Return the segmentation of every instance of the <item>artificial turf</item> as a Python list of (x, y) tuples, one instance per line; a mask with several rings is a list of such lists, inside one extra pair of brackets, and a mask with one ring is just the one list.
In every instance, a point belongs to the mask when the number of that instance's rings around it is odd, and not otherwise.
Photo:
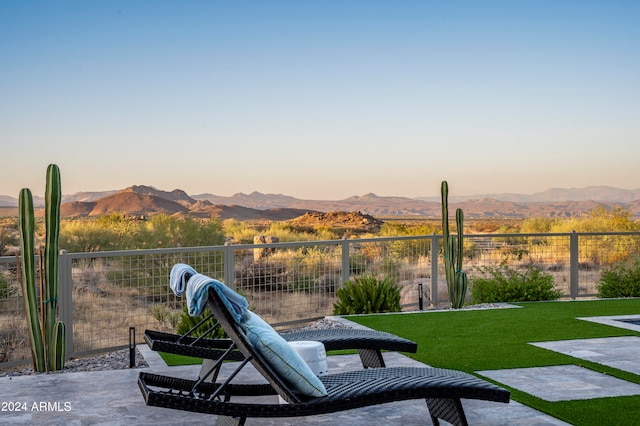
[[(359, 316), (349, 316), (350, 320), (378, 330), (387, 331), (409, 339), (418, 343), (418, 352), (408, 356), (432, 366), (460, 370), (472, 373), (476, 371), (572, 364), (578, 365), (632, 382), (640, 384), (640, 376), (533, 346), (531, 342), (623, 336), (640, 336), (638, 332), (580, 320), (579, 317), (640, 314), (640, 299), (618, 299), (608, 300), (517, 303), (520, 308), (477, 310), (465, 310)], [(510, 388), (513, 399), (574, 425), (637, 425), (640, 418), (640, 396), (603, 398), (557, 402), (550, 402)]]
[(190, 365), (202, 364), (202, 358), (199, 358), (181, 355), (169, 353), (162, 352), (158, 352), (163, 359), (167, 366), (171, 366)]

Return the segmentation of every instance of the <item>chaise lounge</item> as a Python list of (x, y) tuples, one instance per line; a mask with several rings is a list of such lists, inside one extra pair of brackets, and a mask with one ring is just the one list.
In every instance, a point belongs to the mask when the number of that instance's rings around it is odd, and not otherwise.
[[(386, 366), (383, 358), (382, 351), (390, 351), (416, 353), (417, 349), (417, 343), (393, 334), (374, 330), (338, 328), (334, 329), (313, 329), (287, 332), (280, 335), (288, 342), (301, 341), (314, 341), (322, 343), (327, 351), (353, 349), (357, 350), (364, 368), (380, 368)], [(214, 326), (207, 333), (198, 337), (191, 336), (192, 329), (182, 335), (167, 333), (151, 330), (146, 330), (144, 336), (146, 342), (152, 350), (202, 358), (206, 360), (218, 360), (232, 344), (231, 339), (219, 338), (205, 338), (213, 332)], [(227, 354), (227, 360), (235, 360), (240, 361), (245, 358), (238, 349)], [(214, 315), (209, 315), (203, 321), (207, 320)]]
[[(313, 329), (294, 331), (283, 333), (282, 337), (288, 342), (299, 341), (314, 341), (323, 343), (326, 351), (335, 350), (357, 350), (364, 368), (376, 368), (385, 367), (382, 351), (390, 351), (415, 353), (417, 349), (417, 343), (390, 333), (373, 330), (359, 329), (333, 328), (331, 329)], [(210, 338), (220, 325), (216, 323), (200, 336), (195, 336), (193, 332), (211, 319), (215, 319), (214, 314), (210, 314), (201, 321), (182, 335), (167, 333), (151, 330), (146, 330), (144, 336), (146, 342), (152, 350), (188, 356), (205, 359), (204, 368), (210, 364), (210, 360), (217, 360), (231, 345), (231, 340), (222, 338)], [(177, 296), (181, 297), (189, 287), (205, 286), (214, 280), (199, 273), (189, 265), (178, 263), (171, 270), (170, 287)], [(190, 292), (192, 297), (187, 300), (191, 314), (201, 310), (193, 296), (196, 291)], [(227, 360), (235, 360), (240, 361), (245, 358), (240, 351), (236, 350), (227, 354)]]
[[(207, 305), (231, 340), (231, 345), (215, 363), (211, 370), (211, 383), (201, 378), (195, 381), (140, 372), (138, 383), (146, 403), (149, 405), (218, 415), (217, 424), (244, 425), (249, 417), (295, 417), (329, 413), (403, 400), (425, 399), (434, 425), (439, 425), (439, 418), (455, 425), (466, 425), (467, 422), (460, 399), (476, 399), (508, 403), (510, 398), (508, 391), (474, 376), (460, 371), (432, 368), (387, 367), (316, 376), (281, 336), (243, 305), (227, 300), (229, 293), (241, 297), (217, 281), (208, 291)], [(266, 384), (235, 383), (236, 376), (250, 362), (265, 380)], [(244, 358), (224, 381), (218, 383), (218, 375), (223, 364), (234, 350), (239, 350)], [(244, 398), (237, 402), (231, 400), (240, 396), (255, 396), (268, 394), (280, 396), (288, 404), (248, 402)]]

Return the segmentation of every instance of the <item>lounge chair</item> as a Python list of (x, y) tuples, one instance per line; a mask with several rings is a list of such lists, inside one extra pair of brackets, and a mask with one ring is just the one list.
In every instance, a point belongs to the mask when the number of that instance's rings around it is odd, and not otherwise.
[[(245, 309), (237, 306), (225, 299), (225, 288), (213, 287), (208, 289), (207, 305), (233, 343), (212, 369), (212, 384), (201, 379), (194, 381), (140, 372), (138, 383), (146, 403), (150, 405), (218, 415), (217, 424), (244, 425), (248, 417), (295, 417), (329, 413), (403, 400), (425, 399), (434, 424), (439, 425), (439, 418), (455, 425), (468, 425), (460, 399), (476, 399), (508, 403), (510, 398), (510, 392), (465, 372), (435, 368), (386, 367), (323, 375), (317, 378), (297, 355), (280, 336), (256, 315)], [(250, 384), (234, 383), (235, 376), (250, 362), (269, 384)], [(244, 358), (233, 372), (222, 382), (217, 381), (222, 364), (234, 349), (240, 350)], [(277, 394), (288, 404), (231, 401), (236, 396)]]
[[(323, 343), (326, 351), (349, 349), (357, 349), (364, 368), (376, 368), (385, 367), (382, 350), (415, 353), (417, 349), (417, 344), (411, 341), (389, 333), (372, 330), (352, 329), (314, 329), (310, 330), (293, 331), (282, 335), (286, 341), (315, 341)], [(199, 337), (193, 335), (194, 331), (211, 318), (215, 319), (214, 314), (210, 314), (183, 335), (166, 333), (150, 330), (145, 331), (145, 340), (152, 350), (185, 355), (204, 359), (203, 370), (210, 364), (208, 360), (217, 360), (231, 345), (231, 339), (212, 339), (207, 336), (212, 336), (219, 325), (215, 324)], [(213, 282), (222, 283), (199, 273), (192, 266), (182, 263), (176, 263), (171, 270), (169, 286), (177, 297), (181, 297), (187, 292), (187, 302), (189, 313), (195, 316), (203, 311), (203, 296), (207, 296), (201, 290)], [(241, 351), (231, 351), (227, 356), (229, 360), (244, 360)]]
[[(323, 343), (326, 351), (335, 350), (356, 349), (359, 355), (364, 368), (376, 368), (385, 367), (382, 351), (390, 351), (416, 353), (417, 349), (417, 343), (393, 334), (374, 330), (338, 328), (330, 329), (312, 329), (288, 332), (280, 334), (287, 342), (300, 341), (315, 341)], [(216, 327), (212, 327), (209, 331), (202, 336), (196, 337), (192, 336), (193, 329), (188, 331), (183, 335), (172, 334), (151, 330), (146, 330), (144, 336), (146, 342), (152, 350), (196, 357), (208, 360), (217, 360), (232, 344), (231, 339), (205, 337), (213, 332)], [(240, 361), (245, 358), (239, 350), (230, 352), (227, 359)], [(212, 315), (206, 317), (203, 321), (209, 319)]]

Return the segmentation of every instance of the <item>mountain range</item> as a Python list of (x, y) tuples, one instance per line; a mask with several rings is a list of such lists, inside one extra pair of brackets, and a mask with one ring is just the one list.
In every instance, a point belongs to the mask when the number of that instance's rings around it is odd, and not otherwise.
[[(388, 196), (381, 196), (371, 193), (360, 196), (354, 196), (341, 200), (306, 200), (280, 194), (240, 193), (229, 196), (220, 196), (208, 193), (190, 196), (183, 190), (164, 191), (153, 187), (136, 185), (125, 189), (97, 192), (81, 192), (63, 196), (61, 210), (64, 217), (92, 217), (116, 212), (134, 216), (150, 215), (160, 213), (197, 217), (217, 216), (221, 218), (286, 220), (308, 212), (356, 211), (375, 216), (416, 216), (439, 217), (441, 213), (440, 197), (425, 197), (415, 198)], [(536, 194), (490, 194), (470, 196), (449, 196), (450, 209), (462, 208), (468, 218), (572, 217), (585, 214), (601, 204), (607, 206), (621, 206), (628, 209), (636, 217), (640, 217), (640, 189), (629, 190), (605, 186), (565, 189), (553, 188)], [(18, 199), (8, 196), (0, 196), (0, 207), (17, 207)], [(36, 208), (44, 206), (44, 200), (40, 197), (33, 197)]]

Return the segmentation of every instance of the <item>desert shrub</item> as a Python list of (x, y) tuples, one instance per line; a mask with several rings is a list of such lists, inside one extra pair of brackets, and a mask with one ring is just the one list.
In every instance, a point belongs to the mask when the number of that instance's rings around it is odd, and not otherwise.
[[(571, 218), (567, 221), (558, 221), (549, 231), (555, 233), (563, 233), (575, 231), (581, 233), (618, 232), (631, 232), (640, 230), (640, 222), (634, 220), (632, 212), (626, 208), (617, 206), (607, 207), (600, 205), (590, 211), (588, 216)], [(582, 258), (596, 264), (613, 265), (619, 262), (628, 260), (638, 253), (638, 237), (633, 235), (622, 236), (602, 235), (589, 238), (580, 237), (579, 242), (579, 251)], [(563, 245), (568, 246), (569, 241), (565, 239)], [(562, 248), (559, 244), (558, 250)]]
[(186, 247), (219, 245), (225, 242), (222, 224), (217, 218), (202, 221), (189, 218), (182, 219), (162, 214), (156, 215), (147, 220), (141, 220), (128, 218), (118, 214), (110, 214), (94, 220), (79, 220), (65, 221), (61, 223), (60, 238), (60, 247), (70, 252), (88, 252), (118, 250), (149, 249), (167, 247)]
[(167, 306), (159, 304), (153, 304), (149, 309), (150, 314), (161, 324), (165, 330), (170, 329), (175, 329), (179, 320), (180, 315), (167, 307)]
[(633, 219), (633, 214), (629, 209), (619, 206), (614, 206), (608, 207), (603, 205), (599, 205), (591, 210), (587, 216), (574, 217), (567, 221), (560, 221), (554, 222), (549, 231), (552, 232), (570, 232), (575, 231), (579, 233), (584, 232), (622, 232), (637, 231), (639, 228), (639, 223)]
[[(180, 314), (176, 330), (178, 334), (184, 334), (205, 318), (211, 314), (207, 307), (200, 316), (194, 317), (190, 316), (188, 312), (188, 308), (185, 306)], [(194, 330), (190, 335), (198, 338), (217, 324), (216, 318), (212, 316)], [(217, 327), (213, 333), (206, 336), (209, 338), (216, 338), (225, 337), (225, 334), (221, 327)]]
[(373, 275), (368, 275), (357, 277), (345, 283), (345, 286), (337, 291), (337, 296), (338, 300), (334, 305), (334, 315), (363, 314), (391, 312), (398, 312), (401, 310), (400, 301), (400, 290), (395, 281), (388, 277), (381, 279)]
[(366, 270), (368, 266), (368, 262), (366, 256), (362, 254), (358, 253), (354, 253), (349, 255), (349, 270), (351, 274), (358, 275), (363, 274)]
[(611, 266), (603, 271), (599, 281), (596, 285), (599, 297), (606, 298), (631, 297), (640, 297), (640, 259), (637, 258), (630, 262), (621, 262)]
[(263, 234), (277, 237), (280, 242), (288, 242), (309, 241), (316, 240), (317, 238), (312, 229), (307, 232), (306, 230), (301, 230), (289, 224), (281, 222), (272, 222)]
[(530, 266), (525, 273), (521, 273), (505, 265), (498, 267), (478, 267), (487, 276), (470, 278), (470, 287), (472, 303), (519, 302), (524, 301), (556, 300), (562, 296), (562, 291), (555, 288), (553, 276), (536, 266)]
[(224, 243), (224, 234), (222, 223), (216, 218), (212, 218), (206, 221), (199, 221), (189, 218), (181, 219), (163, 214), (159, 214), (152, 217), (147, 221), (143, 222), (143, 228), (138, 235), (138, 240), (133, 248), (189, 247), (218, 245)]
[(8, 299), (16, 294), (16, 289), (12, 288), (9, 284), (7, 280), (1, 275), (0, 276), (0, 300)]

